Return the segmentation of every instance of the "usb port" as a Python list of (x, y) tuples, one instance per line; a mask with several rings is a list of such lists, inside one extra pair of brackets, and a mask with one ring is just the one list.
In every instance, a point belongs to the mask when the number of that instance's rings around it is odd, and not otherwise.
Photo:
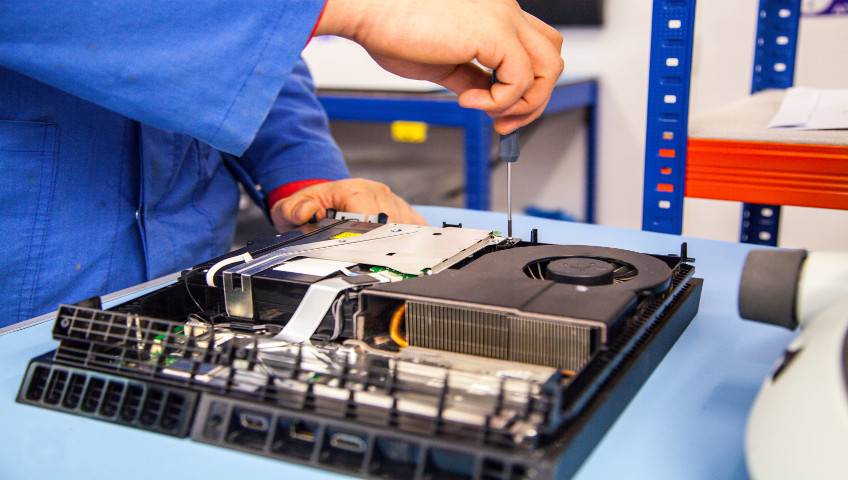
[(246, 412), (239, 415), (239, 422), (244, 429), (254, 430), (258, 432), (267, 432), (269, 428), (269, 419), (265, 416)]
[(360, 454), (364, 453), (367, 447), (366, 441), (364, 439), (354, 435), (345, 433), (336, 433), (331, 435), (329, 440), (330, 446), (336, 449), (351, 453)]
[(265, 444), (270, 431), (271, 419), (271, 415), (263, 412), (235, 407), (232, 411), (231, 417), (225, 438), (227, 443), (251, 449), (260, 450), (264, 449)]

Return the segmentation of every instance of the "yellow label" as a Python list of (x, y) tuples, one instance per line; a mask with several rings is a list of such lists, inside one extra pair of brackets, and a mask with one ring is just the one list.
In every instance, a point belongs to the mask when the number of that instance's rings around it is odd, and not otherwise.
[(343, 232), (341, 233), (336, 235), (331, 238), (334, 239), (342, 239), (356, 237), (363, 235), (361, 233), (351, 232)]
[(400, 143), (422, 143), (426, 142), (428, 133), (428, 124), (422, 122), (400, 121), (391, 122), (391, 135), (393, 140)]

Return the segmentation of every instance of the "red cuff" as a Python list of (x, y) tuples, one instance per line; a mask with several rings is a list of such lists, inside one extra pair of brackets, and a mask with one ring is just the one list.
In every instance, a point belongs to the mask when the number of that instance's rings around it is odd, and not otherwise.
[(308, 40), (307, 40), (306, 44), (307, 46), (314, 36), (316, 32), (326, 10), (327, 6), (329, 0), (325, 0), (324, 5), (314, 26), (312, 32), (311, 32)]
[(287, 183), (273, 190), (266, 198), (266, 203), (268, 208), (272, 208), (277, 202), (292, 195), (301, 190), (312, 185), (329, 182), (331, 180), (323, 179), (308, 179)]

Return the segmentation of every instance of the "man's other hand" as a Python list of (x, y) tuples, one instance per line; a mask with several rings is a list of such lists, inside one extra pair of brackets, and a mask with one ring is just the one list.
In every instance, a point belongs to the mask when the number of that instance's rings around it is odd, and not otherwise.
[(396, 195), (384, 184), (364, 179), (347, 179), (309, 186), (277, 202), (271, 209), (271, 218), (276, 228), (280, 231), (288, 230), (308, 222), (314, 216), (319, 220), (326, 217), (326, 210), (330, 208), (350, 213), (371, 214), (386, 213), (390, 222), (396, 223), (426, 225), (426, 221), (405, 201)]
[[(562, 38), (558, 31), (533, 16), (522, 11), (516, 0), (328, 0), (325, 12), (315, 33), (338, 35), (359, 43), (386, 70), (408, 78), (432, 81), (457, 93), (461, 106), (485, 111), (495, 119), (495, 129), (503, 135), (533, 121), (541, 115), (565, 66), (561, 56)], [(498, 70), (498, 84), (491, 86), (491, 75), (473, 63), (475, 60), (485, 67)]]

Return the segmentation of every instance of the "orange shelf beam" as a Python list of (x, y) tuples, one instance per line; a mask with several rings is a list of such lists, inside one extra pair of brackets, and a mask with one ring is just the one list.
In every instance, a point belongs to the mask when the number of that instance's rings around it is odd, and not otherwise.
[(686, 197), (735, 201), (759, 204), (788, 205), (848, 210), (848, 146), (789, 144), (702, 139), (692, 138), (688, 142), (686, 177)]

